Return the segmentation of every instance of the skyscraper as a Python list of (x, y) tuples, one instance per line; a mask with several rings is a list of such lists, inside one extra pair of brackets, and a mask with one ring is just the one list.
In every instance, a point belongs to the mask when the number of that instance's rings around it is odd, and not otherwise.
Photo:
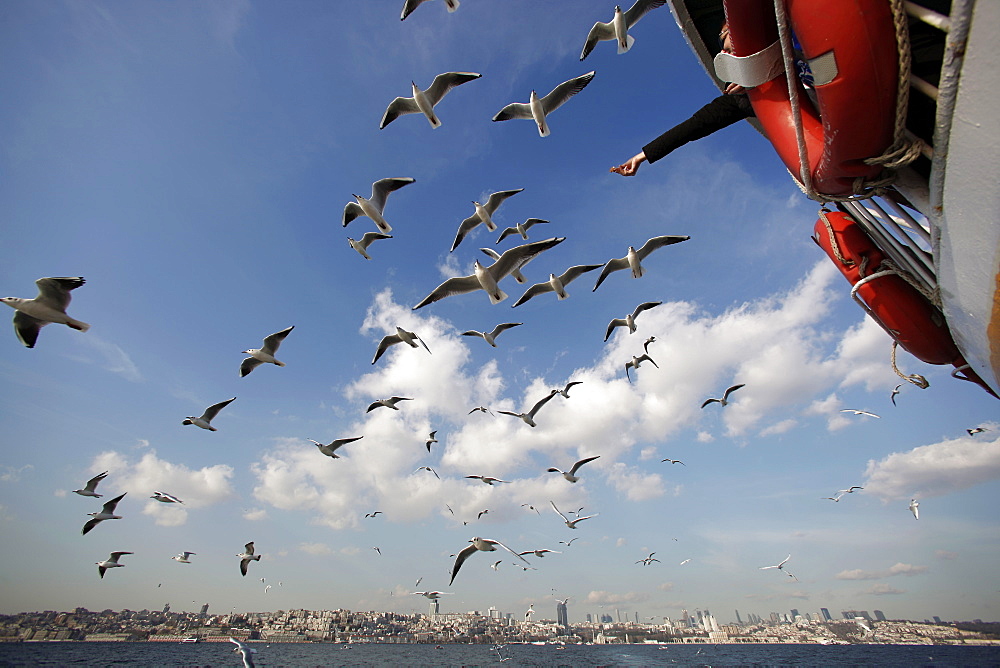
[(794, 608), (790, 610), (791, 614), (791, 620), (794, 621), (797, 616), (799, 616), (799, 610)]
[(439, 615), (439, 599), (431, 599), (429, 607), (429, 615)]
[(557, 613), (557, 624), (561, 626), (565, 629), (569, 629), (568, 618), (568, 614), (566, 602), (567, 599), (563, 601), (557, 601), (556, 611)]
[(735, 612), (736, 617), (738, 625), (742, 625), (743, 623), (739, 613), (738, 608)]
[(881, 621), (886, 621), (886, 618), (884, 614), (881, 610), (880, 610), (875, 609), (874, 613), (876, 620)]
[(210, 604), (206, 603), (201, 607), (200, 616), (203, 617), (207, 616), (209, 605)]
[(824, 621), (832, 621), (832, 616), (827, 608), (823, 607), (824, 608), (820, 608), (820, 612)]

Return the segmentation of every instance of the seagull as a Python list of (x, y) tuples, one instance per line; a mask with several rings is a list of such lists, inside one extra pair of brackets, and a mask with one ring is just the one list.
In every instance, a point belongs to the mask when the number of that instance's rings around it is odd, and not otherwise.
[(838, 490), (838, 494), (839, 494), (848, 493), (846, 494), (854, 493), (855, 490), (863, 490), (864, 488), (860, 486), (852, 486), (847, 489)]
[[(406, 0), (401, 16), (400, 20), (405, 20), (413, 11), (427, 0)], [(459, 0), (444, 0), (447, 9), (449, 13), (454, 12), (460, 5)]]
[(571, 539), (567, 542), (563, 541), (559, 541), (560, 544), (565, 544), (566, 546), (570, 546), (574, 541), (579, 539), (579, 537), (576, 537)]
[(91, 478), (83, 489), (76, 490), (72, 490), (73, 492), (82, 496), (100, 498), (104, 495), (96, 493), (96, 487), (108, 474), (108, 470)]
[(528, 239), (527, 230), (538, 224), (548, 224), (550, 221), (534, 218), (529, 218), (523, 223), (519, 223), (512, 227), (505, 228), (498, 239), (497, 238), (496, 244), (500, 244), (506, 237), (515, 234), (519, 234), (523, 240), (527, 241)]
[(552, 392), (560, 394), (565, 398), (569, 399), (569, 389), (576, 385), (582, 384), (582, 381), (571, 381), (566, 384), (563, 389), (557, 389)]
[(653, 359), (649, 355), (644, 353), (643, 355), (637, 357), (633, 355), (632, 360), (626, 363), (625, 368), (627, 377), (630, 383), (631, 381), (629, 370), (631, 368), (638, 369), (643, 361), (648, 361), (653, 364), (654, 367), (659, 368)]
[(516, 413), (509, 411), (498, 411), (498, 413), (518, 417), (530, 427), (536, 427), (536, 423), (534, 422), (534, 418), (539, 409), (543, 406), (556, 395), (559, 391), (552, 390), (547, 396), (535, 403), (533, 407), (526, 413)]
[(654, 562), (661, 563), (660, 560), (654, 558), (655, 552), (651, 552), (648, 556), (634, 563), (642, 565), (647, 566)]
[(427, 440), (426, 441), (426, 447), (428, 452), (432, 451), (431, 450), (431, 445), (434, 443), (438, 443), (436, 436), (437, 430), (435, 430), (430, 432)]
[(273, 586), (269, 584), (265, 586), (264, 591), (265, 595), (272, 587)]
[[(521, 273), (520, 269), (515, 269), (510, 272), (510, 275), (514, 278), (516, 282), (522, 284), (527, 282), (526, 277)], [(479, 248), (482, 252), (495, 260), (500, 259), (500, 253), (490, 248)], [(525, 262), (522, 266), (526, 265), (529, 262)]]
[(417, 591), (410, 594), (413, 595), (421, 595), (431, 600), (435, 600), (444, 595), (452, 595), (452, 592), (428, 591)]
[(516, 307), (529, 300), (535, 296), (549, 292), (555, 292), (559, 300), (565, 299), (569, 296), (564, 287), (583, 274), (601, 268), (601, 263), (591, 265), (579, 265), (570, 267), (560, 276), (550, 273), (549, 280), (529, 287), (524, 293), (512, 306)]
[(550, 133), (546, 117), (565, 103), (568, 99), (582, 90), (590, 83), (596, 73), (592, 71), (578, 77), (567, 81), (558, 85), (548, 94), (539, 99), (535, 90), (531, 91), (528, 103), (511, 103), (500, 110), (493, 118), (494, 122), (515, 119), (531, 119), (535, 121), (540, 137), (547, 137)]
[(193, 425), (212, 431), (217, 431), (217, 429), (211, 425), (211, 421), (216, 417), (218, 413), (230, 403), (235, 400), (236, 396), (230, 399), (209, 406), (200, 417), (187, 416), (182, 422), (183, 425)]
[(356, 240), (348, 236), (349, 245), (366, 259), (371, 260), (371, 256), (367, 253), (367, 249), (375, 240), (392, 239), (392, 235), (376, 232), (369, 231), (364, 234), (360, 240)]
[(524, 555), (533, 554), (541, 559), (547, 553), (554, 553), (561, 554), (561, 552), (543, 548), (543, 549), (528, 550), (528, 551), (521, 552), (518, 554), (522, 556)]
[(371, 411), (379, 407), (386, 407), (395, 410), (400, 410), (396, 405), (398, 402), (406, 400), (412, 400), (412, 398), (394, 396), (387, 399), (379, 399), (370, 404), (366, 411), (366, 413)]
[(473, 479), (478, 479), (487, 484), (492, 486), (495, 483), (508, 483), (511, 481), (506, 481), (492, 477), (488, 476), (476, 475), (468, 475), (464, 478)]
[(626, 256), (622, 258), (608, 260), (593, 289), (594, 292), (612, 272), (625, 269), (630, 269), (633, 278), (639, 278), (644, 275), (645, 271), (640, 262), (645, 259), (654, 251), (666, 246), (689, 240), (690, 236), (666, 235), (650, 238), (639, 250), (635, 250), (633, 246), (629, 246)]
[(381, 557), (381, 552), (379, 547), (375, 546), (373, 546), (373, 548)]
[(240, 369), (240, 377), (244, 377), (262, 363), (270, 363), (282, 367), (286, 365), (273, 357), (282, 342), (292, 330), (294, 325), (283, 330), (268, 336), (263, 339), (264, 345), (259, 349), (249, 349), (241, 352), (251, 356), (243, 360)]
[[(967, 433), (971, 436), (988, 431), (988, 429), (981, 427), (976, 427), (971, 429), (966, 429)], [(89, 482), (88, 487), (89, 489)]]
[(742, 388), (746, 384), (738, 384), (728, 388), (721, 399), (715, 398), (710, 398), (704, 401), (701, 407), (702, 409), (711, 403), (715, 402), (720, 403), (721, 406), (726, 406), (729, 402), (728, 400), (731, 393)]
[(521, 267), (538, 254), (555, 246), (564, 241), (566, 237), (559, 237), (513, 247), (504, 252), (494, 264), (485, 267), (477, 261), (474, 264), (474, 273), (468, 276), (448, 278), (412, 309), (415, 310), (450, 296), (466, 293), (481, 289), (488, 293), (492, 305), (506, 299), (508, 295), (499, 288), (497, 283), (514, 270)]
[(378, 128), (383, 129), (401, 115), (421, 113), (425, 116), (433, 128), (439, 128), (442, 124), (435, 113), (434, 108), (445, 96), (449, 91), (458, 86), (481, 77), (480, 73), (466, 72), (446, 72), (436, 76), (430, 86), (426, 90), (422, 90), (411, 80), (412, 97), (397, 97), (388, 106)]
[(493, 570), (498, 570), (498, 566), (502, 563), (502, 560), (498, 560), (491, 565), (491, 568), (493, 568)]
[(568, 528), (572, 529), (576, 529), (576, 523), (598, 516), (596, 514), (583, 517), (578, 517), (574, 520), (570, 520), (558, 510), (554, 503), (550, 499), (550, 503), (555, 511), (563, 520)]
[(416, 582), (414, 586), (414, 587), (419, 586), (420, 582), (422, 581), (423, 577), (420, 577)]
[(556, 472), (561, 473), (566, 480), (571, 483), (576, 483), (579, 479), (575, 474), (580, 467), (600, 457), (601, 456), (593, 456), (577, 461), (568, 472), (554, 467), (548, 468), (546, 472)]
[(665, 4), (666, 0), (637, 0), (628, 11), (623, 12), (620, 6), (616, 6), (612, 21), (607, 23), (596, 22), (590, 31), (580, 56), (580, 61), (584, 60), (592, 51), (599, 41), (616, 40), (618, 44), (617, 54), (624, 54), (630, 49), (634, 42), (634, 38), (628, 34), (628, 30), (632, 28), (646, 13)]
[(197, 553), (189, 552), (185, 551), (185, 552), (172, 557), (171, 558), (179, 563), (190, 564), (189, 557)]
[(656, 340), (655, 336), (651, 336), (643, 343), (644, 353), (645, 351), (648, 355), (648, 345), (656, 341)]
[(783, 570), (784, 566), (790, 559), (790, 553), (787, 558), (779, 563), (779, 564), (771, 566), (759, 567), (760, 570), (774, 569)]
[(477, 520), (482, 518), (481, 517), (485, 514), (489, 514), (489, 510), (488, 509), (484, 509), (477, 514)]
[(94, 513), (87, 513), (93, 518), (85, 523), (82, 530), (82, 535), (86, 535), (89, 532), (101, 522), (105, 520), (118, 519), (123, 518), (114, 514), (116, 507), (121, 500), (127, 493), (127, 492), (104, 503), (101, 511)]
[(897, 384), (890, 394), (890, 398), (894, 406), (896, 406), (895, 396), (899, 394), (902, 384)]
[(342, 223), (345, 228), (352, 221), (361, 216), (365, 216), (373, 220), (380, 231), (386, 235), (393, 228), (386, 222), (382, 214), (389, 194), (405, 186), (415, 182), (415, 178), (405, 177), (398, 177), (394, 178), (384, 178), (373, 183), (371, 199), (366, 199), (358, 195), (353, 195), (355, 202), (350, 202), (345, 206)]
[(680, 464), (685, 466), (687, 465), (683, 462), (684, 461), (667, 458), (661, 460), (661, 463), (665, 462), (669, 462), (672, 464)]
[(344, 445), (361, 439), (362, 437), (357, 437), (340, 439), (336, 439), (328, 444), (323, 444), (312, 439), (306, 439), (315, 444), (320, 452), (325, 455), (332, 458), (341, 458), (336, 453), (337, 450)]
[(497, 209), (506, 199), (525, 190), (521, 187), (520, 189), (501, 191), (492, 193), (483, 205), (474, 200), (475, 213), (461, 222), (450, 251), (454, 251), (469, 232), (480, 224), (484, 224), (489, 231), (495, 231), (497, 227), (492, 218)]
[(479, 406), (470, 410), (468, 414), (472, 414), (474, 412), (490, 413), (492, 415), (493, 415), (492, 411), (490, 411), (487, 407), (483, 406)]
[(496, 546), (503, 548), (522, 561), (528, 563), (523, 557), (499, 541), (486, 538), (474, 537), (469, 540), (470, 544), (461, 550), (458, 554), (451, 573), (451, 579), (448, 586), (452, 584), (463, 563), (468, 559), (468, 557), (478, 551), (496, 551)]
[(430, 353), (429, 349), (423, 339), (413, 332), (410, 332), (398, 326), (396, 326), (396, 334), (387, 335), (381, 340), (372, 361), (373, 366), (390, 346), (400, 343), (405, 343), (412, 348), (418, 348), (416, 341), (419, 341), (425, 348)]
[(915, 519), (919, 520), (919, 512), (918, 510), (919, 504), (915, 499), (911, 499), (908, 508), (913, 514)]
[(684, 565), (690, 562), (692, 560), (689, 558), (684, 560), (678, 565)]
[(823, 497), (824, 500), (830, 500), (835, 502), (839, 502), (843, 495), (842, 493), (838, 493), (835, 497)]
[(540, 516), (540, 513), (533, 505), (526, 503), (522, 504), (521, 503), (521, 507), (526, 507), (530, 510), (535, 511), (537, 515), (538, 513)]
[(425, 470), (430, 472), (435, 475), (436, 478), (440, 479), (440, 477), (437, 473), (432, 467), (428, 466), (422, 466), (417, 468), (414, 472), (422, 470)]
[(604, 341), (606, 342), (615, 328), (620, 327), (628, 327), (630, 335), (636, 331), (635, 319), (641, 313), (646, 310), (655, 308), (663, 303), (662, 302), (646, 302), (638, 305), (631, 314), (628, 315), (623, 319), (618, 318), (612, 319), (607, 329)]
[(497, 347), (495, 340), (499, 334), (509, 329), (522, 325), (524, 323), (503, 323), (497, 325), (491, 332), (482, 332), (474, 330), (470, 330), (462, 333), (463, 336), (477, 336), (482, 338), (493, 347)]
[(536, 613), (535, 612), (533, 608), (533, 604), (529, 604), (529, 608), (525, 613), (525, 622), (530, 621), (531, 616)]
[(240, 652), (243, 660), (244, 668), (254, 668), (255, 666), (251, 655), (257, 652), (248, 645), (235, 639), (230, 636), (229, 641), (236, 644), (236, 648), (232, 652)]
[(158, 491), (154, 491), (150, 498), (154, 499), (163, 503), (179, 503), (183, 504), (183, 501), (176, 497), (176, 496)]
[(83, 277), (45, 277), (34, 281), (40, 292), (34, 299), (11, 297), (0, 298), (0, 300), (16, 310), (13, 320), (16, 336), (28, 348), (34, 348), (41, 327), (51, 323), (64, 324), (75, 330), (85, 332), (90, 328), (89, 324), (74, 319), (65, 313), (71, 299), (70, 291), (84, 285), (85, 281)]
[(122, 551), (117, 551), (115, 552), (111, 552), (109, 557), (106, 561), (95, 562), (99, 567), (99, 573), (101, 578), (103, 579), (105, 572), (111, 568), (124, 567), (124, 564), (118, 563), (118, 560), (121, 556), (133, 554), (132, 552)]
[(373, 511), (375, 512), (367, 513), (365, 514), (365, 518), (373, 518), (380, 514), (385, 514), (381, 511)]
[(247, 575), (247, 571), (250, 561), (260, 561), (261, 555), (254, 554), (254, 541), (246, 543), (244, 553), (236, 555), (240, 558), (240, 568), (241, 572), (244, 577)]
[(867, 411), (852, 409), (841, 409), (840, 413), (841, 412), (852, 413), (856, 415), (863, 415), (868, 416), (874, 418), (880, 418), (880, 416), (876, 414)]

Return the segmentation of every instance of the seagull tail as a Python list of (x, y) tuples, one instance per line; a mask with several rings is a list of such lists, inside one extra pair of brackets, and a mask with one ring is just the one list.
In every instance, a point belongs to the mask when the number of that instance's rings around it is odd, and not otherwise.
[(73, 329), (83, 332), (89, 331), (90, 324), (70, 318), (69, 317), (66, 324)]
[(495, 304), (508, 298), (508, 295), (503, 291), (498, 288), (495, 294), (490, 293), (490, 299), (492, 304)]
[(645, 273), (645, 268), (641, 266), (639, 266), (636, 271), (633, 272), (633, 278), (641, 278)]
[(450, 2), (446, 0), (447, 8), (449, 13), (456, 11), (460, 5), (459, 0), (450, 0)]
[(631, 35), (626, 35), (626, 42), (623, 48), (619, 42), (617, 54), (621, 54), (625, 53), (629, 51), (633, 45), (635, 40)]
[(278, 366), (282, 367), (286, 366), (284, 363), (277, 360), (275, 360), (274, 363), (275, 364)]

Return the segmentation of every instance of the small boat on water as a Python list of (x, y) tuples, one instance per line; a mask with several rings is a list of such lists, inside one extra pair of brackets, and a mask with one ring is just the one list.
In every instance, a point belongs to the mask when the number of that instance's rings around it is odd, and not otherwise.
[(185, 638), (180, 642), (185, 643), (196, 643), (201, 641), (200, 637), (196, 636), (190, 636)]

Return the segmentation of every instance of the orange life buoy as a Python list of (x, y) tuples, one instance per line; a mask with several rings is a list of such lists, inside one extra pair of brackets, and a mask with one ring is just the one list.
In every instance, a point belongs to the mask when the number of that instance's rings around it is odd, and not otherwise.
[[(882, 168), (865, 164), (865, 159), (881, 155), (893, 142), (894, 134), (898, 62), (895, 34), (889, 3), (884, 0), (785, 0), (789, 23), (801, 47), (803, 58), (808, 61), (832, 52), (836, 65), (836, 75), (828, 82), (815, 84), (817, 111), (800, 86), (796, 86), (813, 188), (818, 192), (838, 196), (853, 194), (855, 178), (873, 179)], [(768, 138), (791, 173), (799, 179), (800, 165), (794, 120), (786, 78), (784, 74), (746, 91), (754, 110)], [(778, 39), (773, 0), (723, 0), (735, 56), (748, 56), (763, 50)]]

